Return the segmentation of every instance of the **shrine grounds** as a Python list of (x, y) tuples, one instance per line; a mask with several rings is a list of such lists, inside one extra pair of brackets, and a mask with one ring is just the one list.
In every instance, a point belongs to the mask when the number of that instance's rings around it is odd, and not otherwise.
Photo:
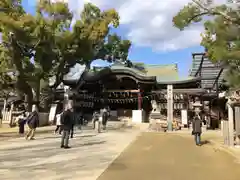
[(213, 136), (206, 133), (203, 137), (204, 145), (200, 147), (195, 147), (192, 136), (188, 132), (170, 133), (145, 132), (141, 129), (137, 128), (115, 128), (112, 124), (108, 131), (99, 134), (93, 130), (89, 129), (82, 131), (78, 130), (75, 137), (71, 142), (72, 148), (67, 150), (59, 148), (60, 142), (60, 137), (52, 134), (52, 132), (39, 134), (36, 137), (37, 139), (33, 141), (27, 141), (23, 138), (9, 138), (0, 142), (0, 174), (1, 180), (21, 180), (25, 179), (46, 180), (118, 180), (138, 179), (139, 180), (157, 180), (161, 179), (166, 180), (203, 180), (239, 180), (240, 176), (240, 165), (237, 158), (224, 151), (217, 145), (207, 140), (217, 139), (217, 136)]

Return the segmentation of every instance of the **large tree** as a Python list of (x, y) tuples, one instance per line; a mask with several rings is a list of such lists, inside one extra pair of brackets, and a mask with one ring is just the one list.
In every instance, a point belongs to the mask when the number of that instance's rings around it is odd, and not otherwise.
[[(90, 64), (94, 59), (102, 59), (112, 61), (117, 58), (126, 60), (131, 43), (127, 40), (123, 40), (118, 36), (114, 34), (110, 36), (110, 26), (118, 27), (119, 23), (119, 17), (117, 12), (113, 9), (102, 11), (94, 5), (89, 3), (84, 5), (84, 9), (76, 23), (71, 28), (71, 24), (73, 19), (73, 15), (70, 11), (67, 4), (62, 2), (58, 2), (52, 3), (48, 0), (39, 0), (37, 6), (35, 16), (31, 15), (25, 12), (21, 4), (21, 0), (0, 0), (0, 29), (2, 33), (2, 45), (1, 49), (4, 53), (4, 60), (9, 66), (8, 68), (17, 73), (16, 80), (16, 88), (27, 97), (27, 101), (30, 108), (33, 98), (33, 93), (32, 89), (34, 89), (37, 102), (39, 99), (39, 95), (41, 84), (40, 82), (44, 82), (48, 81), (49, 77), (55, 77), (56, 80), (54, 85), (55, 89), (63, 80), (63, 76), (69, 72), (70, 68), (77, 64), (86, 64), (88, 68)], [(0, 69), (7, 69), (3, 66), (1, 62)]]
[(183, 7), (173, 19), (174, 26), (182, 30), (194, 23), (203, 22), (204, 24), (205, 30), (202, 34), (202, 40), (201, 44), (206, 48), (209, 59), (216, 63), (217, 62), (227, 66), (229, 70), (226, 77), (228, 84), (232, 87), (240, 87), (240, 28), (240, 8), (235, 1), (228, 1), (224, 4), (215, 4), (214, 0), (192, 0), (192, 2)]
[(131, 41), (122, 39), (120, 36), (110, 33), (111, 27), (116, 28), (119, 26), (119, 16), (115, 9), (111, 9), (102, 11), (96, 6), (90, 3), (86, 3), (84, 8), (77, 22), (75, 27), (83, 26), (83, 31), (82, 36), (88, 38), (85, 45), (88, 50), (86, 56), (83, 57), (83, 61), (87, 66), (87, 68), (91, 68), (90, 67), (91, 62), (97, 59), (107, 60), (108, 62), (112, 62), (117, 59), (124, 61), (127, 59), (130, 46), (131, 46)]

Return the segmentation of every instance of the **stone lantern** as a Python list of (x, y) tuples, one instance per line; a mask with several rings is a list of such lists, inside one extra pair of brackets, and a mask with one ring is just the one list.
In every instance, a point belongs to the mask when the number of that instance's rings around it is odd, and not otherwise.
[(203, 106), (200, 100), (198, 99), (200, 98), (196, 98), (194, 103), (192, 104), (194, 112), (199, 115), (199, 114), (202, 110), (202, 106)]

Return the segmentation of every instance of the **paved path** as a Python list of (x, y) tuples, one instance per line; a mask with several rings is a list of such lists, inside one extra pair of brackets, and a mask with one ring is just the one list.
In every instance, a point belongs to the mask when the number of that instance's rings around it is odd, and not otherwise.
[(33, 141), (27, 141), (22, 138), (9, 139), (0, 143), (0, 180), (24, 180), (28, 179), (41, 180), (96, 180), (97, 178), (109, 165), (136, 137), (140, 132), (136, 130), (127, 130), (119, 129), (117, 130), (111, 130), (107, 132), (99, 134), (91, 130), (86, 130), (82, 133), (78, 132), (73, 140), (70, 141), (71, 149), (63, 149), (59, 148), (60, 144), (60, 137), (51, 134), (45, 135), (44, 134), (36, 136), (37, 139)]
[(152, 133), (143, 133), (139, 138), (126, 149), (109, 167), (97, 180), (129, 180), (133, 179), (140, 180), (210, 180), (240, 180), (240, 172), (239, 170), (240, 166), (233, 157), (226, 153), (209, 144), (205, 144), (203, 147), (198, 147), (194, 145), (192, 137), (185, 135), (185, 136), (174, 134)]

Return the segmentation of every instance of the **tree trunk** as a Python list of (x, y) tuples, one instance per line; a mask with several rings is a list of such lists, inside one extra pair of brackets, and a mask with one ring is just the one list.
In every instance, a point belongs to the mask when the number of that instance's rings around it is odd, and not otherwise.
[(29, 88), (27, 88), (29, 89), (25, 92), (27, 105), (27, 111), (30, 112), (32, 111), (33, 99), (33, 95), (31, 87)]
[(36, 83), (35, 93), (37, 94), (35, 94), (36, 98), (35, 96), (36, 104), (37, 107), (40, 111), (40, 106), (39, 108), (40, 104), (40, 86), (41, 88), (40, 84), (41, 82), (39, 78)]
[(16, 87), (18, 90), (19, 91), (25, 95), (25, 101), (27, 104), (27, 108), (26, 108), (28, 112), (29, 110), (29, 113), (32, 109), (33, 94), (31, 86), (22, 78), (19, 76), (17, 79), (17, 84), (16, 82), (17, 87)]

